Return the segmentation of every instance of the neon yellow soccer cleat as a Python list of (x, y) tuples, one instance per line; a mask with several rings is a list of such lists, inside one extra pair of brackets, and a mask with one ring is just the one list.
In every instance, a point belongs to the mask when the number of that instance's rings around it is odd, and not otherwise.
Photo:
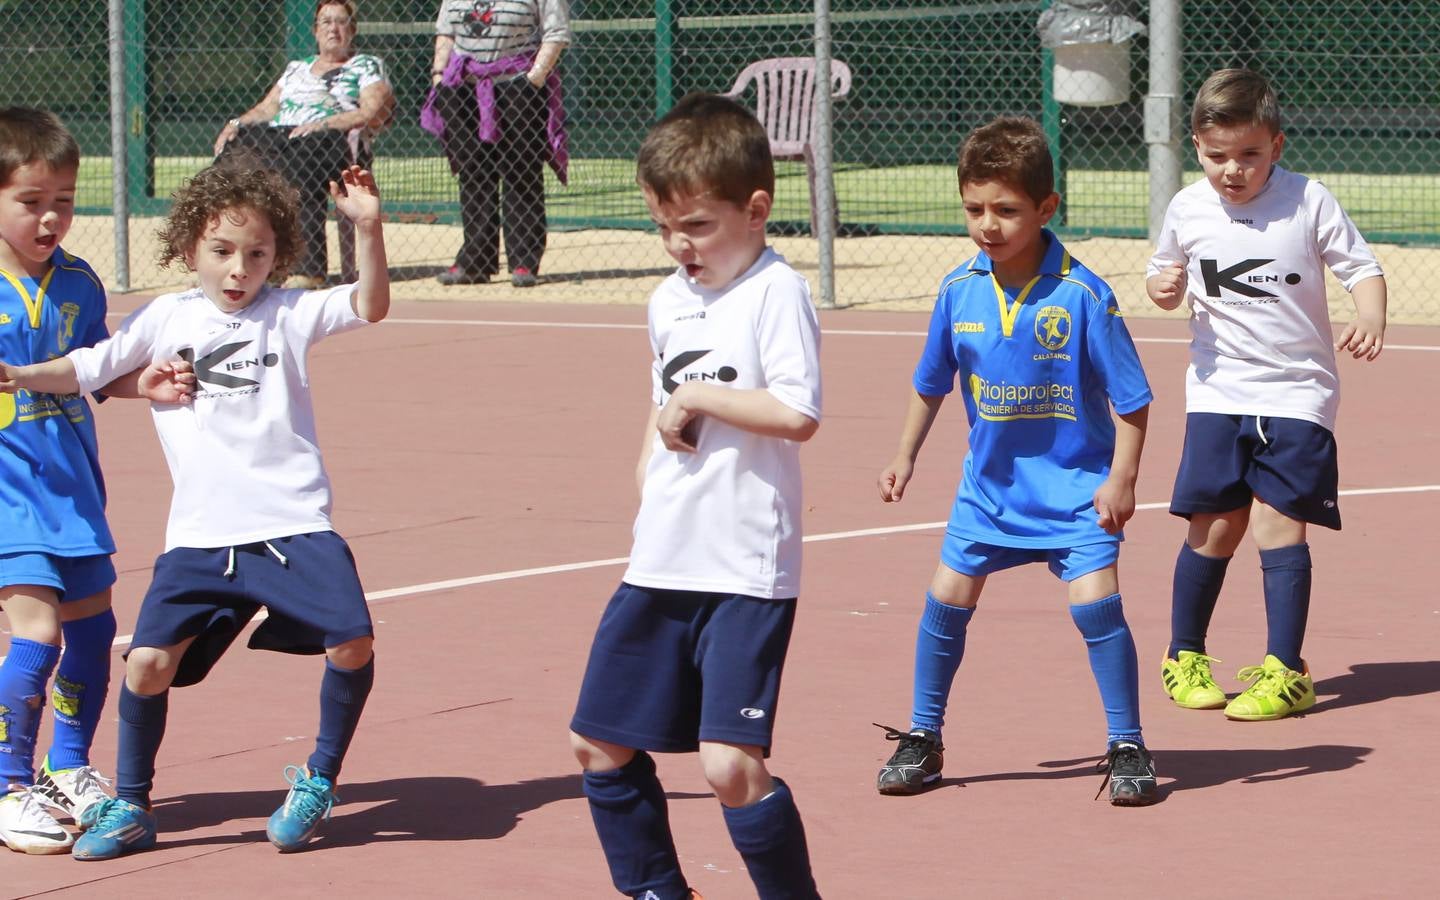
[(1166, 692), (1179, 707), (1190, 709), (1216, 709), (1226, 706), (1226, 696), (1212, 676), (1210, 664), (1222, 662), (1198, 652), (1180, 650), (1176, 661), (1166, 657), (1162, 662), (1162, 681)]
[(1230, 701), (1224, 710), (1227, 718), (1245, 721), (1262, 721), (1278, 719), (1307, 710), (1315, 705), (1316, 697), (1312, 679), (1308, 671), (1301, 672), (1288, 669), (1282, 661), (1272, 655), (1267, 655), (1261, 665), (1243, 668), (1237, 675), (1238, 680), (1253, 682), (1249, 688)]

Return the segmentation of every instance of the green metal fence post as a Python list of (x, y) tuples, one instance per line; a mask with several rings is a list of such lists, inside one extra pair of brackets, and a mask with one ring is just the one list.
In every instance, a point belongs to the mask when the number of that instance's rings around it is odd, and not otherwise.
[(675, 7), (680, 0), (655, 0), (655, 66), (654, 79), (655, 87), (654, 110), (657, 119), (669, 111), (675, 100), (674, 67), (674, 52), (678, 39), (678, 17)]
[(301, 59), (309, 55), (314, 48), (314, 23), (313, 19), (314, 7), (312, 0), (285, 0), (285, 40), (286, 60)]
[(125, 55), (125, 97), (127, 125), (127, 182), (131, 213), (147, 208), (147, 200), (155, 194), (154, 148), (151, 143), (148, 110), (149, 92), (146, 75), (147, 54), (146, 33), (146, 0), (127, 0), (124, 19)]
[[(1063, 160), (1062, 113), (1061, 104), (1054, 98), (1054, 53), (1048, 49), (1042, 49), (1041, 55), (1042, 75), (1042, 126), (1052, 152), (1055, 190), (1060, 194), (1061, 202), (1051, 223), (1055, 227), (1064, 227), (1067, 221), (1066, 168)], [(1051, 4), (1050, 0), (1042, 2), (1042, 9), (1047, 9)]]

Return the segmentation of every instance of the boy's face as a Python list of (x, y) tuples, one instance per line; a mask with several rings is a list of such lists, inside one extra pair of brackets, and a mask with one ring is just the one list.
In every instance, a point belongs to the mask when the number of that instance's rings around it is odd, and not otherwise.
[(48, 268), (50, 257), (66, 236), (73, 222), (77, 177), (77, 169), (54, 169), (46, 162), (31, 162), (16, 168), (0, 191), (0, 268), (23, 271), (32, 278), (40, 278)]
[(1284, 133), (1273, 132), (1264, 125), (1248, 124), (1233, 126), (1213, 126), (1203, 129), (1192, 136), (1192, 142), (1207, 180), (1223, 201), (1232, 204), (1242, 204), (1257, 196), (1266, 184), (1273, 165), (1280, 158), (1284, 143)]
[(1023, 190), (1002, 180), (992, 180), (964, 182), (961, 189), (962, 201), (969, 236), (990, 258), (1002, 281), (1025, 280), (1035, 274), (1046, 250), (1041, 231), (1058, 208), (1059, 194), (1052, 193), (1038, 204)]
[(185, 256), (187, 262), (197, 274), (204, 293), (221, 310), (228, 313), (238, 312), (253, 302), (264, 286), (273, 268), (276, 254), (276, 238), (268, 217), (249, 207), (231, 207), (220, 212), (206, 227), (201, 237)]
[(765, 226), (771, 206), (771, 196), (763, 191), (755, 191), (743, 207), (708, 195), (678, 196), (664, 203), (648, 188), (642, 188), (647, 206), (668, 253), (681, 265), (690, 281), (708, 290), (719, 290), (728, 286), (753, 265), (765, 248)]

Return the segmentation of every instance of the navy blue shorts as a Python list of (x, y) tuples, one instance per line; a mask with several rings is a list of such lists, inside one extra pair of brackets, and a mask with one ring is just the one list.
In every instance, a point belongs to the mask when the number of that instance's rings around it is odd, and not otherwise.
[(1171, 513), (1188, 518), (1194, 514), (1216, 514), (1248, 507), (1255, 497), (1292, 519), (1339, 530), (1337, 446), (1332, 432), (1316, 423), (1292, 418), (1204, 413), (1188, 413), (1183, 451), (1170, 506)]
[(175, 548), (157, 558), (152, 579), (136, 623), (131, 647), (168, 647), (195, 636), (180, 663), (174, 686), (184, 686), (201, 681), (262, 606), (269, 614), (247, 642), (251, 648), (301, 654), (317, 654), (358, 637), (373, 636), (373, 626), (351, 552), (343, 539), (335, 532), (316, 532), (243, 545), (213, 549)]
[(769, 756), (782, 671), (795, 616), (796, 599), (763, 599), (740, 595), (643, 588), (622, 582), (602, 615), (592, 647), (571, 729), (578, 734), (631, 748), (661, 752), (694, 752), (701, 740), (762, 747)]

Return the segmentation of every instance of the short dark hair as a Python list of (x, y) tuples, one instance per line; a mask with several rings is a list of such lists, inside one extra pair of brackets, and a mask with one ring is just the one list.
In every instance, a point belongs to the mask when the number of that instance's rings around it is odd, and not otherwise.
[(1227, 68), (1215, 72), (1206, 79), (1197, 93), (1192, 109), (1191, 120), (1192, 131), (1197, 134), (1206, 128), (1257, 125), (1268, 128), (1274, 134), (1278, 134), (1282, 126), (1277, 95), (1269, 81), (1259, 73), (1244, 68)]
[(175, 191), (171, 211), (158, 235), (161, 247), (158, 261), (162, 266), (185, 261), (186, 254), (194, 250), (208, 228), (229, 208), (247, 208), (267, 217), (275, 236), (277, 256), (269, 280), (282, 281), (304, 246), (299, 225), (299, 193), (279, 174), (248, 153), (234, 153), (199, 172)]
[(650, 129), (643, 141), (637, 157), (637, 182), (667, 203), (680, 195), (695, 196), (708, 193), (738, 206), (745, 205), (756, 190), (774, 196), (774, 166), (767, 134), (752, 112), (733, 100), (716, 94), (692, 93), (683, 98)]
[(41, 162), (56, 170), (79, 169), (80, 149), (74, 137), (55, 115), (49, 111), (28, 107), (12, 106), (0, 109), (0, 187), (6, 185), (16, 170), (31, 163)]
[(1053, 159), (1042, 127), (1032, 118), (1020, 116), (1001, 116), (972, 131), (961, 144), (957, 169), (958, 184), (962, 195), (964, 183), (998, 180), (1019, 188), (1038, 204), (1054, 193), (1054, 174)]

